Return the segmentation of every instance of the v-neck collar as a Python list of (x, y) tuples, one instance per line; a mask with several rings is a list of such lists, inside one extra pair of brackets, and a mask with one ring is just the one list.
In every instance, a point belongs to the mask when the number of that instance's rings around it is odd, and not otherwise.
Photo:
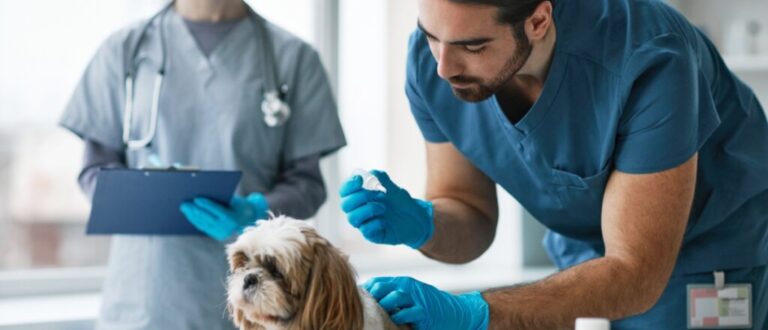
[(222, 59), (226, 58), (231, 52), (232, 40), (239, 39), (239, 36), (249, 27), (251, 19), (247, 17), (234, 26), (212, 51), (207, 57), (199, 46), (180, 15), (174, 10), (170, 10), (168, 14), (168, 33), (166, 33), (166, 38), (175, 40), (180, 47), (180, 51), (193, 56), (195, 61), (192, 63), (197, 63), (203, 61), (206, 65), (211, 66), (217, 63)]
[(516, 139), (522, 139), (533, 131), (540, 123), (549, 111), (559, 91), (567, 65), (567, 54), (561, 53), (556, 50), (552, 62), (550, 69), (550, 73), (545, 82), (543, 88), (539, 97), (528, 111), (516, 124), (512, 124), (505, 115), (495, 95), (485, 101), (489, 103), (490, 107), (494, 109), (498, 120), (513, 134)]
[(229, 34), (245, 17), (241, 17), (236, 19), (217, 22), (198, 21), (194, 21), (183, 18), (182, 19), (185, 25), (194, 38), (199, 48), (208, 56), (212, 53)]

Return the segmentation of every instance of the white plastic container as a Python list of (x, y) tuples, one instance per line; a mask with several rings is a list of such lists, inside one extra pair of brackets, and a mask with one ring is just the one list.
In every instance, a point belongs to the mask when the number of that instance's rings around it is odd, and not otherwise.
[(386, 188), (382, 185), (376, 176), (365, 170), (361, 169), (355, 169), (351, 175), (360, 175), (363, 180), (363, 189), (371, 191), (380, 191), (385, 193), (387, 192)]
[(610, 324), (609, 320), (602, 318), (577, 318), (575, 324), (575, 330), (610, 330)]

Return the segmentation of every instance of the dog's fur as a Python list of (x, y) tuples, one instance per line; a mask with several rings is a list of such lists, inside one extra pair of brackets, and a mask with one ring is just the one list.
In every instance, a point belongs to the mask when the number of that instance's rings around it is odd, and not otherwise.
[(340, 329), (348, 330), (399, 329), (374, 299), (356, 285), (354, 272), (344, 255), (316, 232), (314, 228), (305, 222), (282, 216), (260, 222), (257, 226), (246, 230), (238, 239), (227, 248), (230, 271), (228, 282), (228, 309), (234, 322), (241, 330), (262, 329)]

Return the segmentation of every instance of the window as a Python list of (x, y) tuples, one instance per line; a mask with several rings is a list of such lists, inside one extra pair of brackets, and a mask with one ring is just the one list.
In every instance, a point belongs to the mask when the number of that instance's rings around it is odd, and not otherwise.
[(108, 244), (106, 237), (84, 237), (84, 225), (88, 212), (88, 204), (76, 185), (82, 154), (82, 142), (55, 124), (83, 70), (99, 44), (113, 31), (156, 10), (163, 2), (156, 0), (130, 1), (109, 1), (83, 0), (75, 2), (67, 1), (38, 0), (34, 1), (0, 1), (0, 65), (0, 132), (0, 271), (51, 268), (101, 266), (105, 263)]

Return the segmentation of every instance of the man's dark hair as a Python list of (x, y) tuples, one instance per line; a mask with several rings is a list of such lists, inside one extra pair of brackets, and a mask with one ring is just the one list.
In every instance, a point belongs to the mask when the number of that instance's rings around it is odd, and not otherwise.
[(515, 34), (515, 37), (519, 40), (523, 40), (526, 38), (524, 30), (524, 22), (542, 2), (549, 1), (554, 5), (555, 0), (449, 0), (456, 3), (471, 4), (475, 4), (493, 6), (498, 8), (498, 15), (497, 20), (501, 23), (505, 23), (511, 25)]

